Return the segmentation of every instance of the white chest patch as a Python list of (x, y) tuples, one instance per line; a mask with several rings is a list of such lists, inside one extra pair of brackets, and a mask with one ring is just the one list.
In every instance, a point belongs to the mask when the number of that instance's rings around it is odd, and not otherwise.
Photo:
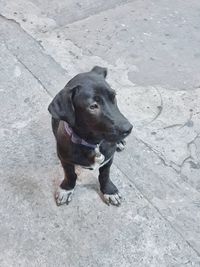
[(94, 164), (93, 164), (89, 166), (83, 166), (79, 165), (82, 167), (87, 169), (91, 169), (94, 170), (98, 169), (107, 163), (110, 159), (110, 157), (108, 160), (104, 161), (105, 160), (105, 156), (101, 153), (99, 149), (99, 144), (95, 149), (95, 151), (96, 155), (94, 159)]

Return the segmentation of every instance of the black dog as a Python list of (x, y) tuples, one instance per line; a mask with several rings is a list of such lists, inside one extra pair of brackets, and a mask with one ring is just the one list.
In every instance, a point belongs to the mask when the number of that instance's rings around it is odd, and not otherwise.
[(67, 85), (55, 96), (48, 109), (52, 116), (52, 127), (57, 143), (57, 153), (63, 167), (65, 173), (65, 177), (56, 194), (56, 199), (57, 205), (67, 204), (71, 201), (71, 197), (76, 183), (77, 176), (75, 172), (75, 165), (80, 165), (87, 168), (92, 169), (99, 166), (99, 177), (100, 189), (107, 204), (120, 205), (121, 201), (121, 197), (116, 187), (110, 179), (109, 175), (110, 169), (117, 146), (121, 141), (131, 133), (132, 126), (126, 118), (119, 111), (116, 101), (116, 93), (105, 80), (108, 71), (104, 68), (96, 66), (89, 72), (79, 74), (69, 81)]

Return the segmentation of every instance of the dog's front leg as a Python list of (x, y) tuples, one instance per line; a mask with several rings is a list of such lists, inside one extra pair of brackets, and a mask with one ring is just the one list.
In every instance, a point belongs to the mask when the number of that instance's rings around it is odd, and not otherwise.
[(58, 206), (60, 205), (67, 204), (71, 201), (72, 197), (72, 196), (76, 182), (77, 176), (75, 172), (75, 166), (67, 163), (61, 162), (63, 167), (65, 176), (63, 181), (62, 182), (55, 195), (56, 202)]
[(110, 168), (112, 164), (113, 160), (113, 157), (109, 162), (100, 168), (99, 169), (99, 177), (100, 189), (103, 195), (104, 199), (104, 200), (108, 205), (111, 204), (117, 206), (119, 206), (121, 203), (121, 197), (117, 188), (112, 182), (110, 179)]

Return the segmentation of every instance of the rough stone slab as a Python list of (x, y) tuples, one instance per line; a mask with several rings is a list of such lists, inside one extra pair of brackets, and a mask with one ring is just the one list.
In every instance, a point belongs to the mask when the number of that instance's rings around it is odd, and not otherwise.
[[(46, 92), (42, 87), (38, 81), (33, 76), (17, 59), (7, 48), (5, 44), (0, 44), (1, 53), (0, 62), (1, 69), (0, 74), (0, 95), (1, 103), (0, 108), (1, 118), (0, 122), (1, 126), (1, 131), (3, 127), (8, 128), (13, 127), (13, 131), (24, 127), (36, 117), (40, 115), (41, 110), (46, 113), (48, 103), (51, 99)], [(41, 103), (44, 105), (41, 108)]]
[[(6, 67), (1, 73), (1, 79), (4, 83), (1, 89), (1, 96), (5, 95), (1, 106), (8, 109), (1, 122), (0, 146), (1, 150), (0, 173), (2, 183), (0, 189), (1, 199), (0, 212), (1, 222), (0, 233), (1, 237), (0, 248), (0, 258), (1, 266), (64, 266), (111, 266), (174, 266), (198, 266), (200, 259), (188, 245), (143, 197), (133, 185), (123, 177), (122, 173), (113, 165), (112, 176), (125, 197), (122, 207), (118, 208), (106, 206), (101, 200), (98, 189), (98, 184), (92, 172), (84, 172), (79, 170), (79, 179), (73, 201), (68, 207), (56, 207), (53, 195), (56, 188), (60, 182), (63, 175), (55, 154), (55, 147), (50, 128), (49, 116), (46, 111), (46, 104), (50, 98), (38, 82), (24, 66), (20, 64), (4, 45), (1, 45), (2, 59)], [(11, 117), (15, 114), (20, 114), (15, 117)]]
[(31, 0), (31, 2), (39, 8), (40, 8), (41, 12), (46, 15), (46, 16), (55, 20), (57, 25), (61, 26), (91, 16), (97, 13), (99, 13), (105, 10), (115, 8), (113, 7), (119, 6), (131, 1), (132, 0), (119, 0), (117, 1), (113, 0), (107, 1), (89, 0), (85, 1), (87, 0), (77, 2), (72, 0), (64, 1), (53, 1), (51, 6), (50, 4), (49, 6), (49, 1), (45, 1), (39, 0), (35, 1)]
[[(125, 179), (120, 171), (113, 166), (112, 173), (114, 180), (121, 190), (125, 197), (123, 204), (120, 208), (107, 207), (101, 200), (97, 188), (97, 182), (91, 173), (80, 173), (79, 180), (72, 203), (68, 206), (56, 207), (53, 197), (53, 188), (59, 181), (62, 175), (61, 168), (54, 165), (48, 165), (49, 161), (42, 158), (37, 162), (37, 166), (32, 165), (11, 169), (4, 169), (4, 174), (3, 187), (1, 187), (2, 203), (6, 201), (7, 205), (1, 205), (1, 240), (0, 244), (1, 250), (0, 256), (1, 260), (1, 266), (56, 266), (62, 266), (66, 264), (70, 266), (149, 266), (199, 266), (199, 259), (196, 254), (170, 226), (130, 183)], [(17, 136), (21, 138), (32, 130), (32, 124)], [(36, 159), (30, 150), (29, 158)], [(49, 153), (49, 147), (43, 146)], [(42, 128), (40, 121), (38, 125)], [(8, 194), (4, 194), (5, 190)]]
[[(196, 251), (200, 251), (200, 228), (199, 224), (200, 216), (199, 203), (200, 193), (189, 184), (181, 179), (181, 175), (176, 172), (173, 168), (167, 167), (163, 164), (163, 161), (158, 158), (156, 154), (146, 147), (146, 145), (136, 139), (133, 136), (129, 138), (129, 144), (123, 154), (117, 154), (115, 160), (116, 163), (119, 168), (129, 180), (133, 182), (133, 183), (143, 195), (162, 215), (171, 225), (177, 232), (181, 234), (184, 239), (192, 245)], [(126, 158), (126, 161), (121, 159)]]
[[(175, 12), (179, 7), (180, 3), (178, 1), (175, 9), (172, 4), (155, 9), (155, 4), (153, 0), (148, 8), (137, 1), (114, 9), (114, 13), (110, 10), (55, 30), (51, 31), (51, 24), (47, 23), (47, 30), (43, 32), (37, 29), (33, 22), (32, 28), (18, 17), (16, 18), (25, 30), (35, 38), (41, 41), (43, 46), (47, 53), (51, 55), (68, 72), (71, 77), (79, 72), (88, 70), (93, 66), (97, 64), (105, 66), (110, 70), (109, 80), (120, 96), (119, 103), (123, 112), (129, 116), (135, 126), (135, 134), (157, 152), (167, 164), (180, 171), (187, 158), (191, 156), (188, 146), (192, 141), (200, 132), (200, 114), (198, 108), (200, 93), (198, 88), (192, 88), (192, 81), (188, 81), (188, 91), (182, 90), (171, 91), (175, 87), (171, 84), (166, 84), (166, 88), (163, 88), (165, 78), (170, 82), (178, 82), (183, 81), (182, 76), (186, 77), (188, 68), (184, 67), (183, 61), (190, 65), (190, 78), (194, 74), (198, 76), (197, 70), (199, 61), (193, 58), (192, 51), (187, 51), (188, 47), (187, 43), (188, 39), (187, 35), (179, 36), (180, 32), (177, 29), (180, 17), (184, 20), (188, 15), (183, 10)], [(152, 67), (151, 63), (146, 62), (147, 56), (151, 57), (152, 53), (161, 58), (163, 62), (165, 71), (169, 68), (165, 65), (170, 61), (169, 55), (178, 56), (177, 63), (183, 72), (181, 76), (177, 69), (170, 66), (174, 73), (178, 73), (175, 77), (168, 73), (164, 79), (160, 79), (163, 75), (159, 64)], [(142, 79), (148, 75), (152, 77), (151, 68), (153, 73), (159, 75), (159, 86), (149, 86), (149, 84), (155, 84), (149, 81), (148, 86), (142, 87), (135, 86), (130, 78), (130, 72), (134, 72), (137, 75), (141, 75)], [(166, 45), (166, 49), (159, 49), (161, 40), (160, 37), (161, 26), (167, 31), (172, 22), (175, 23), (175, 28), (178, 32), (173, 38), (173, 42), (179, 42), (180, 46), (172, 47), (168, 35), (164, 35)], [(194, 18), (192, 25), (189, 24), (187, 32), (191, 32), (193, 51), (198, 48), (198, 40), (195, 25), (197, 19), (193, 4), (190, 8)], [(144, 27), (150, 21), (155, 24), (150, 24), (153, 32), (151, 36), (146, 36)], [(149, 69), (144, 76), (139, 67), (140, 62), (143, 62)], [(131, 54), (136, 52), (141, 53), (138, 61)], [(141, 34), (145, 43), (145, 48), (140, 42)], [(135, 42), (127, 42), (130, 38), (130, 36), (134, 36)], [(7, 11), (10, 18), (14, 16)], [(130, 14), (129, 15), (119, 16), (124, 13)], [(36, 17), (41, 18), (36, 12)], [(108, 50), (110, 44), (113, 46)], [(91, 52), (89, 46), (93, 47)], [(136, 79), (134, 83), (139, 84)], [(162, 13), (166, 13), (164, 18)], [(134, 23), (135, 27), (130, 27)], [(80, 30), (82, 34), (77, 34)], [(116, 19), (117, 15), (120, 19)], [(194, 158), (190, 159), (194, 162)]]
[[(7, 266), (109, 266), (181, 266), (200, 266), (199, 220), (200, 215), (199, 194), (199, 108), (199, 59), (198, 31), (199, 23), (199, 1), (182, 2), (158, 1), (136, 1), (65, 26), (70, 16), (76, 21), (93, 13), (92, 9), (82, 9), (83, 14), (72, 15), (61, 18), (61, 13), (65, 11), (62, 4), (74, 7), (75, 3), (58, 2), (52, 1), (52, 5), (39, 1), (35, 2), (21, 1), (0, 1), (0, 10), (5, 17), (0, 18), (1, 67), (0, 78), (1, 123), (0, 136), (0, 174), (2, 183), (0, 189), (1, 198), (0, 213), (1, 220), (0, 235), (0, 266)], [(116, 157), (111, 176), (126, 198), (120, 208), (108, 207), (101, 201), (98, 190), (97, 173), (79, 171), (79, 178), (73, 201), (68, 207), (56, 207), (53, 197), (54, 191), (60, 182), (63, 175), (55, 153), (55, 144), (50, 125), (50, 118), (46, 110), (51, 97), (47, 94), (45, 87), (53, 95), (62, 87), (69, 78), (81, 71), (86, 71), (96, 64), (106, 66), (110, 70), (108, 80), (117, 91), (121, 110), (129, 117), (134, 124), (133, 134), (129, 139), (127, 149)]]
[[(1, 147), (1, 164), (0, 173), (2, 178), (0, 211), (1, 217), (1, 227), (0, 258), (1, 266), (56, 266), (62, 266), (66, 264), (70, 266), (131, 266), (135, 265), (140, 266), (180, 266), (184, 264), (188, 266), (198, 266), (200, 260), (194, 251), (187, 244), (143, 197), (138, 191), (128, 180), (124, 179), (123, 174), (113, 165), (112, 176), (126, 198), (121, 208), (107, 207), (101, 200), (98, 189), (98, 185), (93, 173), (79, 171), (79, 180), (73, 201), (68, 207), (56, 207), (53, 197), (54, 190), (61, 180), (62, 172), (56, 157), (53, 137), (51, 133), (49, 120), (44, 103), (48, 103), (49, 97), (38, 82), (24, 66), (20, 64), (3, 44), (1, 48), (3, 56), (1, 60), (6, 66), (1, 74), (1, 79), (4, 83), (1, 89), (1, 96), (5, 94), (2, 106), (9, 109), (1, 122), (2, 132), (0, 137)], [(19, 114), (18, 116), (12, 118), (13, 114)], [(21, 103), (27, 104), (26, 109)]]
[[(39, 0), (34, 1), (32, 0), (28, 1), (24, 0), (21, 0), (16, 3), (10, 0), (9, 1), (1, 0), (0, 6), (4, 13), (5, 12), (11, 13), (17, 18), (28, 24), (35, 24), (41, 29), (40, 27), (43, 26), (43, 32), (47, 26), (47, 24), (45, 28), (45, 22), (50, 23), (52, 27), (55, 23), (58, 27), (70, 23), (80, 20), (101, 12), (108, 9), (113, 9), (114, 7), (122, 5), (126, 3), (131, 2), (131, 0), (121, 0), (113, 1), (115, 0), (106, 1), (90, 0), (77, 2), (72, 0), (64, 1), (65, 0), (55, 1), (50, 2), (46, 0), (45, 1)], [(36, 21), (36, 16), (41, 18), (39, 21)]]
[[(127, 67), (130, 65), (135, 65), (135, 69), (127, 71), (129, 78), (133, 83), (143, 86), (157, 86), (157, 85), (171, 89), (183, 89), (187, 90), (195, 88), (199, 88), (200, 82), (198, 69), (200, 68), (199, 39), (199, 25), (200, 21), (199, 14), (200, 3), (197, 1), (189, 1), (184, 4), (180, 0), (175, 2), (169, 1), (162, 1), (158, 2), (153, 0), (148, 2), (144, 1), (132, 1), (132, 2), (101, 13), (78, 22), (57, 29), (57, 34), (61, 36), (64, 35), (79, 47), (81, 47), (85, 55), (96, 55), (113, 64), (116, 64), (120, 57), (123, 59)], [(27, 26), (22, 22), (25, 28)]]
[[(28, 105), (26, 109), (31, 116), (31, 121), (27, 124), (16, 124), (16, 119), (19, 123), (19, 118), (13, 119), (8, 126), (6, 117), (2, 122), (2, 126), (6, 126), (6, 132), (1, 137), (1, 152), (2, 158), (0, 172), (2, 178), (0, 211), (1, 217), (1, 227), (0, 258), (1, 266), (62, 266), (66, 264), (70, 266), (151, 266), (198, 266), (200, 259), (179, 234), (175, 232), (172, 228), (152, 206), (124, 176), (120, 170), (113, 165), (112, 173), (113, 179), (120, 189), (125, 198), (121, 208), (107, 207), (101, 200), (98, 189), (98, 184), (92, 172), (79, 171), (79, 179), (73, 201), (68, 207), (56, 207), (53, 197), (54, 190), (61, 180), (62, 172), (55, 155), (54, 141), (50, 129), (49, 119), (44, 104), (49, 98), (45, 91), (40, 89), (40, 85), (23, 66), (19, 66), (22, 75), (16, 77), (10, 76), (10, 81), (7, 77), (1, 76), (5, 86), (13, 83), (13, 88), (5, 92), (10, 100), (15, 94), (14, 88), (24, 93), (21, 99), (10, 102), (3, 101), (4, 105), (12, 107), (17, 113), (21, 113), (21, 120), (27, 120), (27, 114), (23, 112), (24, 108), (20, 105), (24, 97), (34, 98), (36, 93), (39, 97), (35, 106)], [(4, 56), (3, 61), (7, 60), (5, 73), (19, 73), (14, 63), (19, 64), (9, 52), (4, 45), (1, 49)], [(23, 85), (19, 82), (23, 77)], [(30, 84), (35, 87), (31, 90)], [(9, 112), (8, 116), (14, 114)], [(7, 117), (9, 121), (12, 117)]]
[[(200, 131), (200, 121), (198, 105), (200, 96), (200, 92), (198, 88), (194, 88), (192, 80), (188, 80), (188, 90), (184, 90), (184, 86), (177, 84), (178, 88), (174, 92), (174, 85), (162, 83), (166, 79), (171, 83), (183, 81), (182, 77), (197, 75), (199, 61), (193, 58), (192, 51), (197, 50), (198, 44), (198, 39), (195, 27), (197, 18), (194, 10), (194, 20), (192, 26), (188, 24), (188, 30), (191, 34), (193, 50), (188, 51), (188, 35), (174, 37), (173, 42), (180, 42), (180, 47), (177, 46), (175, 51), (173, 45), (166, 41), (166, 50), (160, 50), (156, 45), (148, 42), (160, 43), (160, 36), (156, 29), (157, 34), (152, 35), (151, 40), (145, 38), (146, 46), (141, 46), (139, 39), (140, 35), (144, 33), (142, 28), (146, 22), (145, 18), (149, 16), (144, 12), (144, 6), (140, 5), (132, 9), (133, 4), (131, 3), (120, 8), (116, 8), (114, 14), (119, 17), (119, 14), (137, 10), (136, 15), (128, 16), (126, 24), (124, 21), (126, 16), (120, 16), (121, 21), (113, 18), (113, 11), (107, 11), (79, 22), (71, 24), (52, 32), (50, 31), (45, 34), (39, 34), (32, 32), (35, 38), (41, 38), (45, 49), (61, 64), (63, 68), (68, 69), (71, 65), (70, 72), (71, 76), (80, 71), (85, 71), (86, 64), (90, 68), (97, 63), (107, 67), (111, 71), (108, 79), (121, 97), (119, 103), (124, 113), (127, 114), (135, 126), (135, 134), (154, 150), (164, 160), (167, 165), (172, 166), (179, 172), (189, 157), (193, 163), (195, 161), (190, 152), (189, 145), (198, 135)], [(161, 10), (154, 9), (157, 14), (152, 18), (153, 22), (160, 22), (158, 28), (167, 24), (169, 27), (174, 20), (179, 20), (179, 16), (188, 16), (183, 9), (180, 14), (172, 11), (173, 6), (165, 7)], [(138, 81), (130, 79), (130, 72), (134, 72), (137, 75), (141, 75), (142, 79), (148, 75), (152, 77), (151, 68), (154, 74), (160, 75), (157, 79), (159, 85), (153, 87), (148, 85), (154, 84), (149, 81), (145, 87), (138, 87)], [(163, 80), (162, 69), (166, 71), (168, 67), (165, 65), (170, 62), (169, 53), (173, 56), (179, 56), (176, 61), (183, 72), (181, 74), (170, 65), (170, 71)], [(154, 66), (145, 61), (148, 55), (150, 57), (152, 53), (149, 49), (153, 49), (154, 53), (163, 60), (163, 67), (161, 68), (159, 64)], [(139, 66), (140, 62), (146, 62), (144, 63), (148, 68), (148, 72), (141, 72)], [(137, 50), (134, 44), (126, 42), (134, 34), (137, 45)], [(131, 54), (138, 50), (140, 54), (140, 60), (136, 60)], [(156, 21), (163, 12), (167, 12), (166, 19)], [(132, 19), (140, 22), (140, 25), (136, 24), (136, 27), (131, 27)], [(188, 68), (184, 65), (186, 61), (192, 73), (187, 74)], [(155, 6), (152, 1), (148, 15)], [(192, 184), (193, 177), (187, 176), (188, 181)], [(141, 13), (146, 16), (141, 23)], [(170, 74), (171, 70), (176, 74), (176, 78)], [(134, 29), (141, 32), (132, 33)], [(109, 49), (109, 43), (114, 45)], [(79, 30), (84, 34), (77, 34)], [(167, 88), (160, 86), (165, 84)], [(26, 29), (26, 24), (22, 24)], [(166, 34), (165, 39), (169, 37)]]
[[(36, 119), (45, 114), (45, 118), (49, 123), (50, 117), (47, 113), (47, 108), (48, 104), (51, 99), (49, 96), (40, 84), (26, 68), (21, 64), (19, 62), (7, 48), (5, 45), (0, 45), (1, 52), (0, 63), (1, 68), (0, 75), (0, 97), (1, 101), (0, 110), (1, 115), (0, 126), (0, 152), (0, 164), (1, 168), (15, 168), (18, 164), (22, 164), (20, 158), (24, 155), (23, 148), (25, 146), (26, 140), (32, 140), (35, 130), (38, 131), (37, 127), (23, 139), (14, 138), (15, 134), (22, 130)], [(30, 144), (31, 145), (25, 149), (35, 149), (37, 152), (37, 148)], [(29, 164), (27, 157), (25, 164)], [(9, 161), (13, 158), (12, 162)]]
[(189, 183), (195, 188), (199, 191), (200, 191), (200, 177), (199, 179), (200, 171), (200, 156), (199, 152), (200, 146), (200, 138), (198, 137), (190, 144), (191, 156), (183, 165), (181, 171), (182, 179)]
[(7, 20), (5, 17), (0, 17), (0, 25), (1, 23), (0, 32), (0, 42), (5, 44), (8, 50), (15, 56), (19, 63), (23, 65), (38, 81), (41, 86), (45, 89), (50, 96), (54, 96), (57, 92), (63, 88), (69, 78), (67, 71), (62, 68), (53, 58), (46, 54), (40, 43), (36, 41), (33, 37), (26, 33), (24, 31), (17, 23), (11, 20)]

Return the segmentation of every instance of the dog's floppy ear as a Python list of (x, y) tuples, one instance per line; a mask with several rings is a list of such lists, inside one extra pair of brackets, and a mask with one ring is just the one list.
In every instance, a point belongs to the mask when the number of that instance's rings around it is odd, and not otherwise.
[(75, 124), (75, 117), (74, 108), (72, 100), (72, 98), (76, 88), (70, 88), (66, 87), (58, 93), (54, 98), (50, 104), (48, 108), (48, 110), (51, 114), (53, 118), (65, 121), (69, 123), (72, 128)]
[(99, 66), (95, 66), (95, 67), (92, 68), (94, 69), (90, 70), (98, 74), (103, 76), (105, 79), (107, 75), (107, 69)]

